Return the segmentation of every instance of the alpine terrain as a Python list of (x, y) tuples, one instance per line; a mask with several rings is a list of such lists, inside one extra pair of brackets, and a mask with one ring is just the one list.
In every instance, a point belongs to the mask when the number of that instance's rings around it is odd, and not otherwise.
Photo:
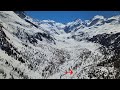
[(40, 20), (34, 19), (24, 13), (24, 11), (0, 11), (0, 79), (120, 79), (120, 16), (118, 15), (110, 18), (106, 18), (103, 16), (96, 15), (91, 20), (87, 20), (83, 21), (81, 19), (77, 19), (71, 22), (64, 24), (50, 20)]

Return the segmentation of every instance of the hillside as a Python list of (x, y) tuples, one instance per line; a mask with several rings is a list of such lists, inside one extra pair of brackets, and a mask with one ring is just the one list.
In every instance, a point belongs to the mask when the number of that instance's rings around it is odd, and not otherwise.
[[(120, 52), (120, 16), (114, 16), (110, 18), (106, 18), (102, 16), (96, 15), (93, 19), (85, 21), (78, 19), (72, 22), (65, 24), (60, 23), (52, 20), (40, 20), (34, 19), (28, 16), (26, 16), (24, 12), (6, 11), (0, 11), (0, 78), (3, 79), (119, 79), (120, 71)], [(70, 75), (69, 71), (73, 71)]]

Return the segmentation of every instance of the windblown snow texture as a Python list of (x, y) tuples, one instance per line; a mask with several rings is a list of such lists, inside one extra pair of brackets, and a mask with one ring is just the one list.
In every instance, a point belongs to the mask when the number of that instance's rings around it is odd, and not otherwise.
[[(78, 19), (72, 22), (65, 24), (60, 23), (52, 20), (40, 20), (34, 19), (28, 16), (22, 11), (0, 11), (0, 78), (3, 79), (119, 79), (120, 77), (120, 16), (114, 16), (110, 18), (106, 18), (102, 16), (96, 15), (93, 19), (84, 21)], [(72, 74), (66, 73), (72, 70)]]

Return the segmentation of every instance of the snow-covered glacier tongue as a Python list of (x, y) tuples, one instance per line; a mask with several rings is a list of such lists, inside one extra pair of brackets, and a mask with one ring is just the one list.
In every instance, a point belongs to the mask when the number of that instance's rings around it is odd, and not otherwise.
[(102, 16), (96, 15), (93, 19), (84, 21), (77, 19), (75, 21), (64, 24), (50, 20), (40, 20), (34, 19), (28, 16), (22, 11), (0, 11), (0, 78), (3, 79), (119, 79), (120, 77), (120, 59), (119, 61), (120, 51), (120, 16), (114, 16), (110, 18), (106, 18)]

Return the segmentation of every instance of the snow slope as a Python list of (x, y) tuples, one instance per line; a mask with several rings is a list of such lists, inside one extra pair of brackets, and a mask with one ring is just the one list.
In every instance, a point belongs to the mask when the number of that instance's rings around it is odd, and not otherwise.
[[(19, 12), (16, 14), (15, 12), (11, 11), (0, 11), (0, 24), (4, 26), (0, 30), (0, 78), (5, 79), (61, 79), (115, 79), (119, 78), (119, 70), (120, 64), (119, 66), (120, 47), (119, 43), (120, 37), (120, 29), (119, 16), (115, 16), (110, 18), (105, 18), (102, 16), (97, 15), (93, 19), (85, 21), (82, 21), (79, 19), (76, 20), (67, 24), (64, 24), (56, 22), (52, 20), (37, 20), (28, 16), (24, 17), (26, 18), (20, 17)], [(69, 70), (73, 70), (73, 74), (65, 73), (71, 71)], [(66, 34), (66, 30), (68, 30), (67, 32)]]

